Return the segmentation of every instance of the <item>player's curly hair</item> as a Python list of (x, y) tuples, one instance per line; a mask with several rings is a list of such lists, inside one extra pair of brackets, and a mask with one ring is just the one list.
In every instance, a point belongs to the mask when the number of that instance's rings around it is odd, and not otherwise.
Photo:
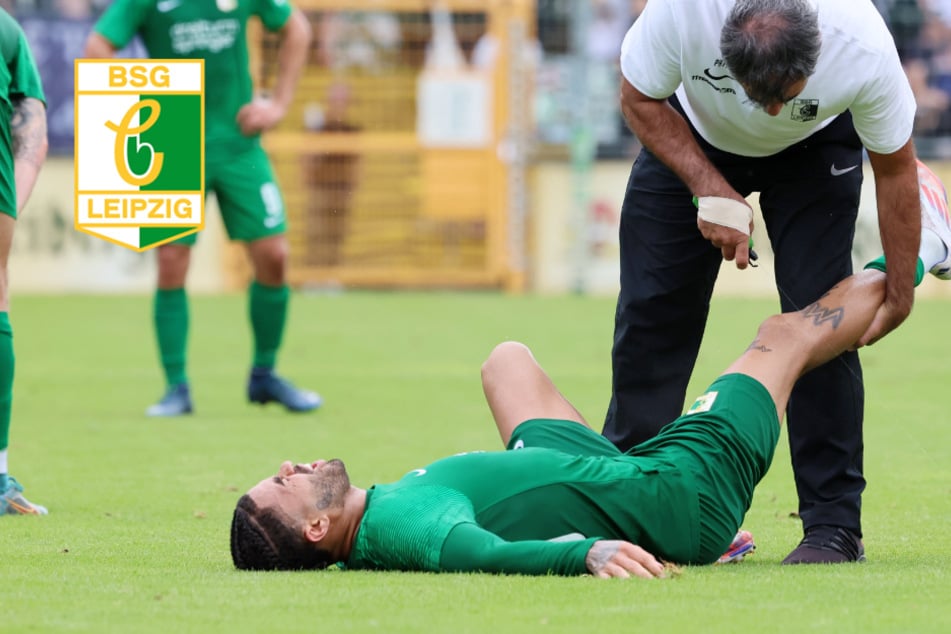
[(288, 525), (280, 515), (271, 509), (261, 509), (249, 495), (245, 494), (238, 501), (233, 515), (230, 544), (233, 562), (236, 568), (244, 570), (303, 570), (322, 569), (335, 562), (328, 551), (316, 548)]
[(785, 92), (790, 84), (810, 77), (815, 71), (821, 47), (821, 37), (817, 12), (807, 0), (737, 0), (728, 17), (721, 32), (721, 54), (734, 79), (743, 85), (750, 99), (761, 105), (786, 102)]

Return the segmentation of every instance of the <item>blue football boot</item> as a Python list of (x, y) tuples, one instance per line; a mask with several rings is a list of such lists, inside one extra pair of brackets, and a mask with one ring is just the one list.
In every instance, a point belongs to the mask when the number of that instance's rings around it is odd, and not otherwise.
[(291, 382), (280, 377), (270, 368), (253, 368), (248, 381), (247, 391), (249, 401), (263, 405), (273, 401), (281, 404), (288, 410), (294, 412), (305, 412), (314, 410), (322, 406), (322, 398), (316, 393), (295, 387)]
[(147, 408), (146, 415), (152, 417), (172, 417), (193, 413), (193, 407), (189, 387), (187, 383), (180, 383), (169, 387), (165, 394), (159, 402)]
[(28, 501), (22, 494), (23, 488), (13, 476), (8, 476), (6, 489), (0, 492), (0, 515), (46, 515), (48, 512), (46, 508)]

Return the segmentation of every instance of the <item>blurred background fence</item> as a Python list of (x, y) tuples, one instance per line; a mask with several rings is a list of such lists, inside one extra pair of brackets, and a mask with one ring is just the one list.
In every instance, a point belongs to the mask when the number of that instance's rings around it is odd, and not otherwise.
[[(292, 283), (297, 287), (492, 288), (509, 290), (614, 292), (617, 282), (617, 224), (627, 173), (638, 146), (618, 111), (618, 58), (621, 39), (647, 0), (295, 0), (311, 21), (315, 36), (294, 106), (280, 126), (265, 137), (288, 206)], [(25, 290), (134, 291), (149, 289), (154, 265), (151, 259), (72, 231), (73, 66), (93, 22), (109, 0), (0, 0), (21, 21), (37, 58), (48, 96), (51, 157), (29, 211), (20, 220), (13, 258), (17, 285)], [(915, 133), (919, 153), (951, 181), (946, 161), (951, 158), (951, 0), (874, 0), (893, 32), (920, 106)], [(202, 261), (189, 283), (198, 290), (224, 290), (244, 285), (248, 272), (241, 252), (224, 242), (211, 200), (208, 225), (195, 255)], [(250, 30), (255, 81), (265, 92), (275, 79), (278, 38), (257, 27)], [(873, 191), (863, 197), (863, 219), (856, 245), (859, 258), (878, 250)], [(740, 292), (772, 291), (770, 275), (735, 282)], [(135, 42), (121, 55), (139, 57), (143, 49)]]

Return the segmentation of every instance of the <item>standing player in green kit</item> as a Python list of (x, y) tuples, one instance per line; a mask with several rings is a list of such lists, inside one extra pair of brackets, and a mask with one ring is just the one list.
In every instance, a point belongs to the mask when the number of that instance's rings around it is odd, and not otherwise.
[(0, 115), (0, 515), (29, 515), (46, 514), (46, 508), (29, 502), (22, 494), (23, 488), (8, 472), (8, 453), (14, 371), (14, 354), (9, 310), (8, 261), (17, 215), (23, 208), (32, 191), (47, 151), (47, 137), (45, 99), (39, 75), (25, 36), (17, 22), (4, 10), (0, 9)]
[[(109, 58), (139, 35), (152, 59), (204, 59), (206, 88), (205, 155), (206, 189), (215, 192), (229, 238), (245, 243), (255, 276), (249, 291), (249, 310), (254, 343), (253, 361), (247, 388), (248, 400), (259, 403), (278, 402), (291, 411), (311, 411), (323, 403), (319, 395), (296, 387), (273, 372), (285, 325), (289, 298), (286, 274), (288, 248), (284, 205), (267, 156), (260, 143), (260, 134), (278, 123), (287, 111), (306, 59), (311, 33), (306, 17), (283, 0), (115, 0), (100, 18), (86, 44), (86, 58)], [(158, 248), (158, 285), (154, 307), (154, 322), (168, 390), (160, 401), (147, 409), (149, 416), (175, 416), (190, 413), (193, 408), (186, 368), (186, 350), (189, 314), (185, 285), (195, 234)], [(266, 29), (281, 34), (277, 81), (269, 98), (253, 98), (246, 29), (250, 17), (258, 15)]]

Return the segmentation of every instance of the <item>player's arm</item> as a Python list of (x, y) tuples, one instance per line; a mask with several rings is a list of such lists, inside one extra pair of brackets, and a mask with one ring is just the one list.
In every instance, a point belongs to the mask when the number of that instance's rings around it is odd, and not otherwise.
[(105, 59), (114, 57), (118, 48), (103, 36), (96, 32), (92, 32), (88, 37), (84, 49), (83, 57), (91, 59)]
[(14, 101), (13, 115), (10, 122), (14, 163), (17, 200), (17, 212), (21, 211), (30, 197), (42, 166), (47, 154), (48, 146), (46, 114), (45, 104), (37, 98), (23, 97)]
[(45, 97), (40, 76), (32, 52), (24, 34), (20, 31), (15, 58), (8, 68), (11, 78), (9, 93), (12, 110), (9, 121), (12, 156), (14, 161), (14, 177), (16, 192), (16, 212), (22, 211), (33, 190), (48, 149)]
[[(664, 99), (657, 99), (647, 96), (636, 88), (626, 79), (622, 78), (621, 91), (621, 111), (628, 125), (643, 145), (676, 174), (697, 198), (710, 197), (729, 198), (748, 208), (744, 198), (732, 188), (721, 174), (705, 155), (694, 138), (685, 119)], [(748, 234), (721, 224), (698, 220), (698, 226), (703, 236), (722, 252), (724, 259), (731, 261), (735, 259), (738, 268), (746, 268), (749, 262)]]
[[(312, 34), (311, 26), (306, 16), (299, 9), (294, 9), (278, 31), (281, 38), (278, 52), (277, 77), (271, 95), (266, 99), (258, 99), (240, 109), (237, 116), (237, 121), (244, 135), (258, 134), (276, 125), (286, 114), (292, 102), (297, 85), (305, 65)], [(267, 27), (269, 22), (268, 13), (261, 17)]]
[(663, 566), (642, 549), (631, 544), (593, 539), (559, 542), (537, 540), (509, 542), (473, 523), (461, 523), (452, 530), (444, 543), (440, 559), (440, 566), (443, 571), (464, 572), (481, 572), (535, 575), (557, 574), (562, 575), (577, 575), (589, 573), (602, 577), (634, 575), (648, 577), (663, 576)]
[(684, 117), (669, 104), (666, 98), (661, 99), (653, 98), (641, 92), (628, 79), (622, 78), (621, 89), (621, 109), (626, 122), (640, 142), (676, 173), (695, 196), (739, 197), (712, 163), (708, 160), (694, 138)]
[(868, 329), (858, 342), (858, 346), (871, 344), (883, 337), (903, 322), (911, 312), (914, 299), (914, 282), (921, 230), (921, 214), (917, 168), (912, 140), (910, 140), (901, 148), (892, 154), (880, 154), (868, 150), (869, 159), (874, 173), (881, 240), (888, 267), (886, 279), (886, 298)]
[(272, 99), (285, 113), (290, 106), (299, 80), (303, 72), (312, 35), (312, 29), (306, 16), (296, 8), (280, 31), (281, 41), (278, 53), (278, 73), (272, 96)]

